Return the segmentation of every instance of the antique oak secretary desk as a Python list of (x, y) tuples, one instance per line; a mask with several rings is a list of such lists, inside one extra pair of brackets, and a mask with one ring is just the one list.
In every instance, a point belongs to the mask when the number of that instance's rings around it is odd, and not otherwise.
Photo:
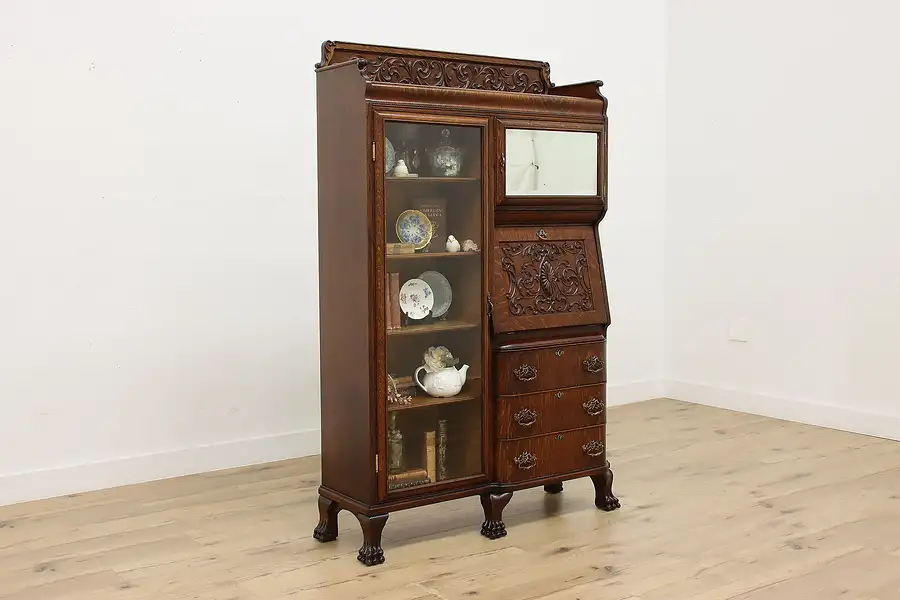
[(558, 494), (565, 479), (592, 477), (598, 509), (618, 509), (606, 454), (606, 330), (610, 320), (597, 228), (607, 209), (607, 100), (599, 93), (600, 81), (560, 86), (550, 83), (548, 63), (330, 41), (323, 44), (317, 77), (322, 447), (322, 481), (315, 539), (326, 543), (337, 538), (339, 510), (348, 510), (357, 516), (365, 538), (357, 558), (368, 566), (385, 561), (380, 538), (390, 512), (478, 494), (485, 512), (481, 533), (491, 539), (506, 535), (501, 513), (516, 490), (537, 486)]

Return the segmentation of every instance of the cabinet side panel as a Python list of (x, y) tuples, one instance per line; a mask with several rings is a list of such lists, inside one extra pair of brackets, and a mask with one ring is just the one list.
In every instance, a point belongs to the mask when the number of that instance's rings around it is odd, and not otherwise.
[(372, 302), (370, 208), (367, 179), (371, 158), (368, 140), (364, 82), (354, 64), (317, 72), (319, 262), (322, 438), (322, 485), (368, 504), (375, 498), (375, 426), (372, 393), (372, 334), (374, 306)]

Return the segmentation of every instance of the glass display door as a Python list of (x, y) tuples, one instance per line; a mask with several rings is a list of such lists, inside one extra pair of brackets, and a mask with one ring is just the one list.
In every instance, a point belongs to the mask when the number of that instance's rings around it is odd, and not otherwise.
[(384, 432), (379, 471), (382, 497), (460, 486), (485, 477), (484, 375), (487, 371), (485, 247), (488, 243), (484, 160), (487, 154), (486, 120), (461, 118), (438, 120), (425, 116), (376, 114), (375, 135), (376, 217), (383, 250), (378, 271), (384, 296), (384, 329), (376, 362), (385, 374), (384, 402), (379, 416)]

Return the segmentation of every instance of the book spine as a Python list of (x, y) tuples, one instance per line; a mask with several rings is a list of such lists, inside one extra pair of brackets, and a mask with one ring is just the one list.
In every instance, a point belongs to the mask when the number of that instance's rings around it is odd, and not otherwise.
[(391, 298), (392, 320), (394, 324), (394, 328), (400, 328), (402, 323), (401, 316), (401, 312), (399, 302), (399, 291), (400, 287), (399, 280), (399, 273), (391, 273), (390, 275), (391, 287), (390, 285), (391, 293)]
[(437, 474), (437, 480), (444, 480), (448, 478), (447, 459), (448, 424), (447, 420), (439, 420), (438, 425), (437, 454), (436, 464)]
[(425, 479), (427, 476), (427, 471), (424, 469), (414, 469), (412, 470), (389, 474), (388, 477), (388, 482), (411, 481), (415, 481)]
[(436, 474), (437, 474), (436, 463), (436, 431), (428, 431), (425, 435), (425, 462), (427, 474), (427, 477), (433, 481), (437, 481)]

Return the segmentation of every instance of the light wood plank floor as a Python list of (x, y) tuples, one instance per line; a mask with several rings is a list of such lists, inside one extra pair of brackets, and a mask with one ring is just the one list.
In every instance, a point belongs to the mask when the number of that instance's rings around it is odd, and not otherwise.
[(562, 495), (548, 496), (538, 489), (515, 494), (505, 514), (509, 535), (493, 542), (479, 536), (482, 513), (476, 497), (390, 515), (384, 538), (387, 563), (367, 569), (354, 560), (361, 537), (355, 517), (342, 512), (339, 540), (323, 546), (310, 538), (316, 522), (317, 459), (310, 458), (182, 478), (0, 508), (0, 598), (22, 600), (158, 600), (373, 599), (394, 600), (489, 599), (772, 600), (894, 600), (900, 597), (900, 443), (666, 400), (660, 400), (610, 409), (609, 444), (622, 510), (610, 514), (595, 510), (590, 480), (568, 482)]

